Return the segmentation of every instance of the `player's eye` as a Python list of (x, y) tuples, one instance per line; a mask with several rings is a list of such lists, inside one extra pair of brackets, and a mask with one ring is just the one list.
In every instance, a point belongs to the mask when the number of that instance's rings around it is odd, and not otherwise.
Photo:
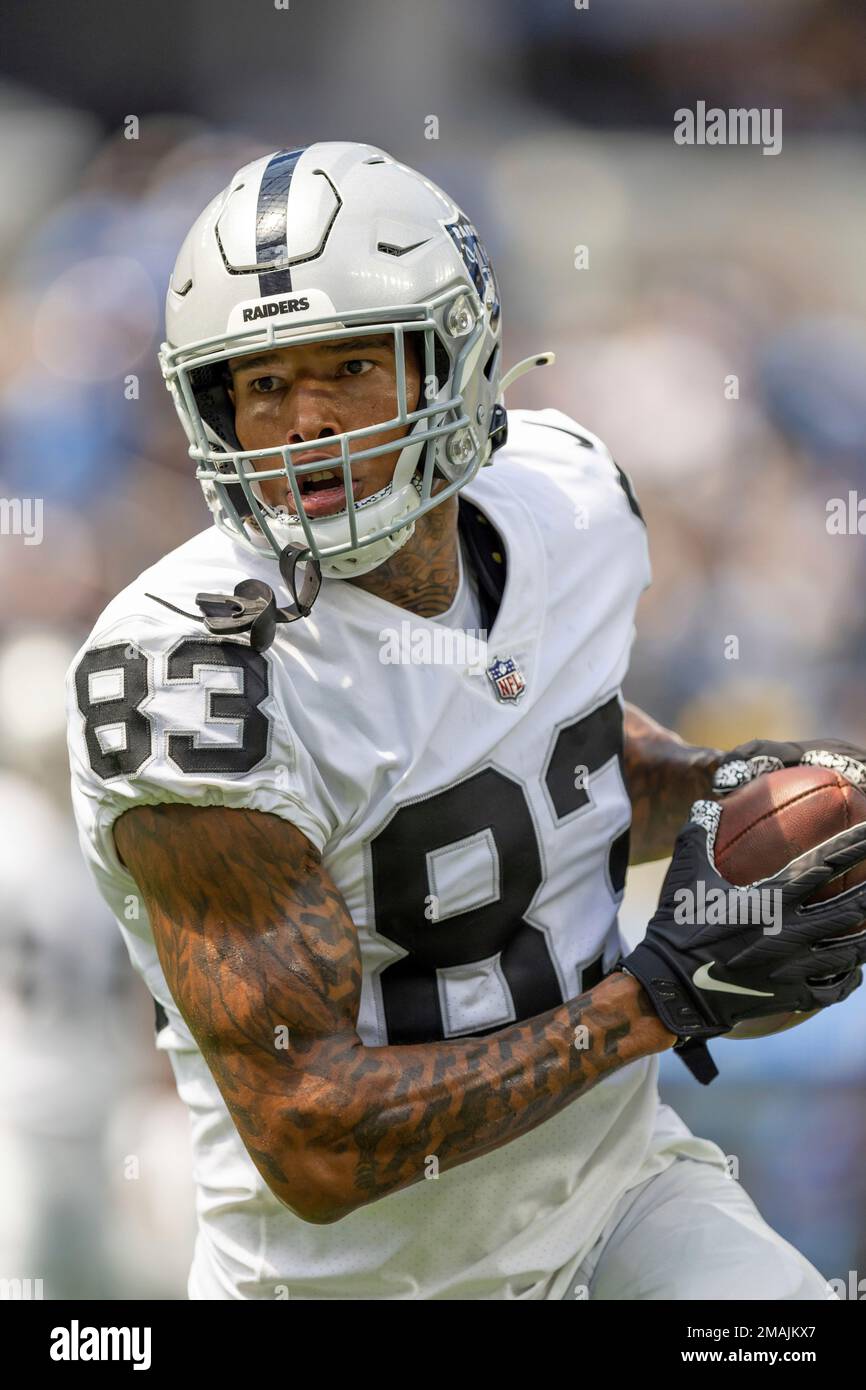
[(252, 391), (257, 394), (272, 394), (279, 384), (278, 379), (271, 375), (266, 375), (252, 380), (249, 384)]
[(363, 375), (371, 367), (376, 364), (369, 359), (347, 359), (341, 364), (343, 368), (349, 369), (349, 374), (354, 375)]

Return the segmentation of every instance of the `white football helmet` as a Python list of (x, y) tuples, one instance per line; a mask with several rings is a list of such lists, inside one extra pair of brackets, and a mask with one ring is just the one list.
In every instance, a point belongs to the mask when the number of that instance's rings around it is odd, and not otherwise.
[[(196, 220), (181, 249), (169, 285), (160, 366), (198, 465), (197, 475), (217, 525), (256, 550), (315, 559), (327, 577), (352, 577), (374, 569), (411, 537), (416, 519), (466, 484), (505, 440), (507, 426), (501, 394), (519, 372), (553, 359), (550, 353), (527, 359), (501, 380), (501, 303), (491, 262), (474, 228), (453, 201), (433, 183), (374, 146), (348, 142), (327, 142), (268, 155), (243, 167)], [(294, 455), (311, 449), (310, 441), (245, 451), (236, 436), (226, 359), (281, 346), (393, 332), (397, 380), (397, 415), (375, 425), (327, 436), (327, 447), (339, 447), (347, 507), (336, 515), (309, 519), (301, 502), (298, 478), (323, 468), (321, 462), (294, 464)], [(391, 483), (374, 495), (355, 502), (352, 489), (353, 464), (400, 448)], [(406, 389), (405, 336), (420, 334), (424, 406), (410, 410)], [(295, 506), (272, 506), (263, 499), (260, 483), (284, 477)], [(376, 436), (400, 426), (405, 431), (398, 440), (379, 444)], [(438, 475), (448, 484), (435, 495), (430, 491)]]

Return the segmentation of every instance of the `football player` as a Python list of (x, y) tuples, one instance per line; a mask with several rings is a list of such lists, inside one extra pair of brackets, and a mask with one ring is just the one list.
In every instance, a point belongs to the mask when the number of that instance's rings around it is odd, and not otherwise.
[[(671, 892), (714, 874), (706, 843), (714, 777), (724, 762), (741, 780), (761, 769), (752, 759), (689, 746), (622, 701), (637, 599), (649, 580), (645, 525), (631, 484), (600, 440), (557, 409), (504, 411), (503, 391), (544, 353), (502, 374), (500, 296), (493, 268), (473, 225), (442, 190), (377, 147), (331, 141), (270, 155), (243, 167), (193, 224), (171, 276), (161, 363), (215, 524), (154, 565), (108, 605), (69, 670), (69, 724), (74, 803), (86, 856), (156, 1003), (158, 1047), (167, 1051), (192, 1122), (199, 1227), (188, 1292), (191, 1299), (300, 1298), (430, 1299), (823, 1298), (822, 1276), (762, 1220), (714, 1143), (695, 1137), (657, 1095), (657, 1054), (676, 1045), (703, 1081), (712, 1073), (704, 1042), (746, 1018), (829, 1005), (859, 984), (864, 942), (824, 944), (866, 913), (866, 888), (802, 921), (798, 906), (812, 888), (866, 851), (866, 829), (857, 826), (776, 876), (785, 909), (772, 963), (763, 961), (761, 927), (733, 961), (720, 934), (673, 927)], [(640, 946), (622, 960), (617, 918), (628, 861), (667, 855), (693, 801), (699, 809), (678, 837), (662, 900)]]

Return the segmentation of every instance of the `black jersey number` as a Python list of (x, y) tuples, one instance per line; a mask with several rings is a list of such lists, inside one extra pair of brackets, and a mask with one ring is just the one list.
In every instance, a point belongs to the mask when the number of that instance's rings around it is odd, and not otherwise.
[[(196, 668), (215, 667), (242, 671), (242, 692), (208, 691), (205, 724), (240, 721), (241, 737), (239, 745), (197, 744), (195, 734), (188, 732), (168, 734), (167, 755), (186, 774), (245, 773), (255, 766), (267, 753), (269, 720), (259, 707), (268, 694), (268, 665), (263, 655), (237, 643), (188, 637), (169, 653), (166, 672), (167, 684), (196, 682)], [(133, 643), (118, 643), (87, 651), (76, 669), (75, 679), (78, 707), (85, 719), (85, 739), (92, 770), (104, 779), (136, 774), (153, 753), (153, 730), (151, 718), (140, 707), (151, 692), (146, 654)]]
[[(376, 931), (406, 951), (405, 957), (386, 966), (379, 977), (389, 1043), (402, 1044), (440, 1040), (445, 1038), (437, 970), (486, 961), (496, 955), (519, 1021), (565, 1002), (545, 934), (526, 920), (525, 914), (542, 880), (541, 852), (524, 785), (494, 768), (487, 768), (420, 801), (403, 805), (370, 843), (374, 911)], [(589, 714), (559, 729), (542, 774), (554, 820), (559, 825), (591, 805), (591, 776), (616, 757), (624, 782), (622, 711), (616, 696)], [(469, 840), (473, 835), (492, 840), (498, 863), (498, 893), (496, 899), (440, 920), (430, 914), (429, 854), (438, 848)], [(608, 850), (608, 878), (614, 897), (624, 886), (629, 846), (628, 828), (614, 839)], [(580, 988), (589, 989), (601, 976), (600, 959), (583, 967)], [(476, 1037), (502, 1025), (474, 1031)]]

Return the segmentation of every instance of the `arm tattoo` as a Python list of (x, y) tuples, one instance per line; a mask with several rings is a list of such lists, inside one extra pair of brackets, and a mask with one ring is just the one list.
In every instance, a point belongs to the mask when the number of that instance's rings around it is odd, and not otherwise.
[(720, 750), (687, 745), (679, 736), (659, 724), (635, 706), (625, 703), (625, 766), (627, 787), (632, 802), (631, 863), (638, 863), (666, 857), (671, 853), (676, 835), (686, 821), (692, 801), (712, 796), (711, 788), (713, 773), (724, 755)]
[[(617, 972), (577, 999), (493, 1034), (417, 1045), (366, 1047), (356, 1032), (362, 973), (357, 930), (319, 855), (297, 828), (273, 815), (251, 811), (172, 804), (131, 808), (114, 825), (118, 851), (146, 900), (161, 965), (171, 994), (200, 1047), (253, 1162), (275, 1195), (307, 1220), (324, 1223), (423, 1179), (427, 1159), (434, 1154), (442, 1171), (484, 1154), (524, 1134), (588, 1091), (607, 1073), (676, 1042), (660, 1022), (638, 980)], [(287, 1029), (288, 1046), (277, 1040)]]

